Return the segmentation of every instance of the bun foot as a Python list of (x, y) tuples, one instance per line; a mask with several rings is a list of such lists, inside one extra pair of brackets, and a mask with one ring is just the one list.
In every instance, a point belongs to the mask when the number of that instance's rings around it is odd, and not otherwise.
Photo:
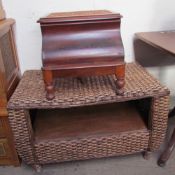
[(116, 89), (117, 87), (116, 94), (119, 95), (123, 95), (124, 93), (125, 78), (125, 64), (121, 65), (116, 66), (116, 70), (115, 74), (116, 78)]
[(124, 93), (124, 83), (125, 85), (124, 79), (117, 79), (116, 82), (117, 91), (116, 92), (117, 95), (123, 95)]

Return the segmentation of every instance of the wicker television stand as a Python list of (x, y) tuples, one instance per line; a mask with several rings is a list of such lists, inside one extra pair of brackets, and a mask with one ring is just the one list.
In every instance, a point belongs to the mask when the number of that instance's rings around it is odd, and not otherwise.
[(112, 75), (89, 77), (83, 77), (83, 83), (73, 78), (61, 78), (57, 80), (58, 85), (55, 95), (55, 99), (48, 101), (45, 96), (45, 89), (41, 71), (28, 71), (24, 73), (23, 78), (9, 102), (9, 118), (14, 135), (17, 150), (19, 155), (25, 163), (31, 165), (39, 171), (41, 166), (45, 164), (76, 160), (81, 160), (113, 156), (125, 155), (140, 152), (151, 152), (158, 149), (164, 138), (167, 126), (167, 121), (169, 97), (169, 92), (167, 88), (163, 86), (149, 74), (140, 66), (134, 63), (126, 64), (126, 84), (123, 97), (116, 95), (115, 88), (115, 81)]

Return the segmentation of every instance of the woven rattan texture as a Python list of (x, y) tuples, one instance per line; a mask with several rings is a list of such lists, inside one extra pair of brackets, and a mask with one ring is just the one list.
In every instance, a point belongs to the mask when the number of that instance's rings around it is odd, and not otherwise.
[(125, 155), (129, 154), (143, 151), (148, 147), (149, 133), (148, 131), (141, 131), (130, 133), (126, 132), (122, 134), (100, 137), (88, 138), (77, 140), (64, 141), (56, 142), (50, 142), (52, 141), (46, 142), (36, 143), (35, 146), (36, 155), (38, 163), (41, 164), (57, 162), (68, 161), (77, 160), (81, 160), (95, 158), (107, 157), (112, 156)]
[(144, 130), (132, 132), (127, 132), (114, 135), (110, 136), (106, 136), (86, 138), (80, 139), (82, 140), (59, 141), (37, 142), (35, 143), (29, 114), (27, 110), (20, 110), (15, 109), (9, 110), (9, 117), (11, 126), (13, 131), (17, 149), (20, 156), (26, 163), (31, 164), (40, 164), (65, 161), (82, 159), (97, 158), (109, 156), (121, 155), (125, 155), (130, 154), (135, 152), (139, 152), (147, 149), (152, 151), (158, 149), (164, 138), (165, 132), (166, 132), (167, 122), (168, 106), (169, 98), (170, 97), (166, 96), (151, 98), (152, 99), (150, 111), (150, 120), (149, 132)]
[(163, 97), (157, 98), (153, 98), (150, 113), (150, 125), (151, 133), (150, 140), (150, 144), (149, 146), (151, 151), (153, 151), (159, 148), (165, 136), (167, 127), (168, 118), (169, 100), (169, 96), (165, 96)]
[(146, 71), (141, 66), (134, 63), (126, 64), (126, 74), (125, 78), (126, 84), (124, 90), (124, 95), (120, 96), (116, 95), (116, 87), (115, 83), (114, 76), (110, 75), (105, 76), (85, 77), (84, 76), (82, 84), (78, 79), (74, 78), (61, 78), (57, 80), (56, 97), (52, 101), (48, 101), (45, 97), (45, 92), (43, 80), (41, 71), (29, 71), (25, 72), (23, 78), (9, 102), (9, 109), (15, 109), (44, 108), (66, 108), (76, 106), (80, 106), (97, 104), (125, 101), (132, 99), (137, 99), (146, 97), (150, 97), (161, 96), (169, 94), (169, 92), (167, 88), (163, 86)]
[(29, 164), (33, 164), (36, 162), (34, 158), (33, 143), (32, 144), (33, 138), (33, 131), (31, 125), (30, 117), (28, 111), (22, 110), (9, 110), (9, 119), (12, 129), (14, 135), (14, 139), (16, 146), (17, 151), (19, 155), (22, 159), (25, 162)]
[[(10, 100), (9, 107), (9, 119), (14, 135), (17, 150), (20, 156), (26, 163), (36, 165), (64, 161), (96, 158), (119, 155), (124, 155), (145, 150), (156, 150), (160, 145), (163, 140), (166, 131), (167, 123), (168, 106), (169, 98), (169, 92), (167, 88), (163, 86), (140, 66), (133, 63), (126, 65), (126, 82), (124, 96), (117, 96), (116, 93), (114, 77), (112, 76), (89, 77), (83, 78), (83, 84), (76, 79), (71, 78), (63, 79), (58, 79), (57, 82), (56, 98), (50, 102), (46, 100), (43, 80), (41, 71), (27, 71), (24, 75), (16, 91)], [(56, 140), (45, 142), (35, 142), (34, 135), (31, 124), (31, 121), (29, 113), (29, 109), (52, 108), (65, 108), (69, 107), (107, 103), (124, 101), (136, 99), (142, 99), (147, 97), (150, 97), (151, 102), (149, 124), (148, 131), (143, 130), (128, 132), (112, 135), (108, 135), (88, 137), (77, 140), (78, 139), (56, 141)]]

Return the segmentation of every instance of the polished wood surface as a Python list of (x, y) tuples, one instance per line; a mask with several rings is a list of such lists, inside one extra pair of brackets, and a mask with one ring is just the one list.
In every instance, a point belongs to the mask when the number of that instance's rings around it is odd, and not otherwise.
[(149, 44), (153, 46), (168, 52), (171, 54), (173, 54), (175, 57), (175, 31), (162, 31), (158, 32), (144, 32), (138, 33), (137, 32), (136, 37)]
[(35, 139), (37, 142), (58, 139), (64, 139), (77, 138), (90, 137), (95, 135), (98, 136), (102, 135), (107, 134), (107, 135), (116, 133), (117, 134), (124, 132), (140, 130), (148, 130), (143, 120), (135, 106), (132, 104), (126, 102), (124, 103), (118, 103), (103, 105), (84, 107), (70, 108), (66, 109), (52, 110), (39, 110), (35, 119), (34, 125), (35, 135)]
[(105, 10), (93, 10), (89, 11), (84, 11), (68, 12), (64, 12), (52, 13), (45, 17), (40, 19), (39, 22), (42, 23), (49, 23), (66, 22), (75, 21), (88, 20), (106, 20), (106, 19), (108, 20), (113, 18), (116, 19), (116, 17), (121, 18), (121, 15), (119, 13), (115, 13)]
[[(174, 56), (175, 56), (175, 31), (163, 31), (159, 32), (146, 32), (138, 33), (137, 32), (136, 37), (145, 42), (157, 48), (167, 52), (168, 53)], [(160, 157), (158, 161), (158, 165), (160, 166), (164, 166), (168, 160), (175, 146), (175, 128), (172, 135), (172, 136), (166, 148)], [(174, 108), (169, 114), (170, 117), (175, 115), (175, 106)]]
[(13, 26), (16, 22), (12, 19), (5, 19), (7, 20), (0, 21), (0, 165), (15, 165), (15, 166), (19, 165), (19, 162), (17, 154), (14, 145), (12, 133), (9, 123), (8, 118), (7, 103), (9, 99), (17, 85), (20, 79), (20, 73), (16, 48), (14, 39)]
[[(122, 95), (124, 83), (125, 70), (124, 57), (124, 51), (120, 31), (120, 26), (121, 18), (120, 14), (116, 13), (112, 13), (108, 11), (85, 11), (83, 12), (77, 12), (55, 13), (43, 18), (38, 21), (40, 23), (43, 39), (42, 55), (43, 65), (43, 69), (42, 67), (47, 93), (47, 98), (50, 100), (54, 98), (54, 78), (56, 77), (69, 76), (74, 77), (104, 74), (115, 74), (117, 78), (116, 84), (118, 88), (118, 93)], [(119, 65), (120, 67), (120, 71), (116, 70)]]

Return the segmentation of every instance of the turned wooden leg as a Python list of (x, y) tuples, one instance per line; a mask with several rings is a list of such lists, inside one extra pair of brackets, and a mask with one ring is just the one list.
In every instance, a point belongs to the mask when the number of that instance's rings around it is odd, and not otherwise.
[(116, 67), (116, 73), (115, 71), (116, 80), (117, 94), (122, 95), (124, 92), (125, 78), (125, 65), (120, 65)]
[(145, 160), (149, 160), (151, 156), (151, 151), (148, 150), (143, 153), (143, 157)]
[(53, 74), (51, 70), (43, 70), (43, 74), (45, 85), (46, 93), (46, 97), (48, 100), (52, 100), (55, 96), (54, 85)]
[(165, 166), (166, 162), (169, 158), (175, 146), (175, 128), (173, 132), (173, 133), (167, 147), (160, 157), (158, 161), (158, 165), (162, 167)]

